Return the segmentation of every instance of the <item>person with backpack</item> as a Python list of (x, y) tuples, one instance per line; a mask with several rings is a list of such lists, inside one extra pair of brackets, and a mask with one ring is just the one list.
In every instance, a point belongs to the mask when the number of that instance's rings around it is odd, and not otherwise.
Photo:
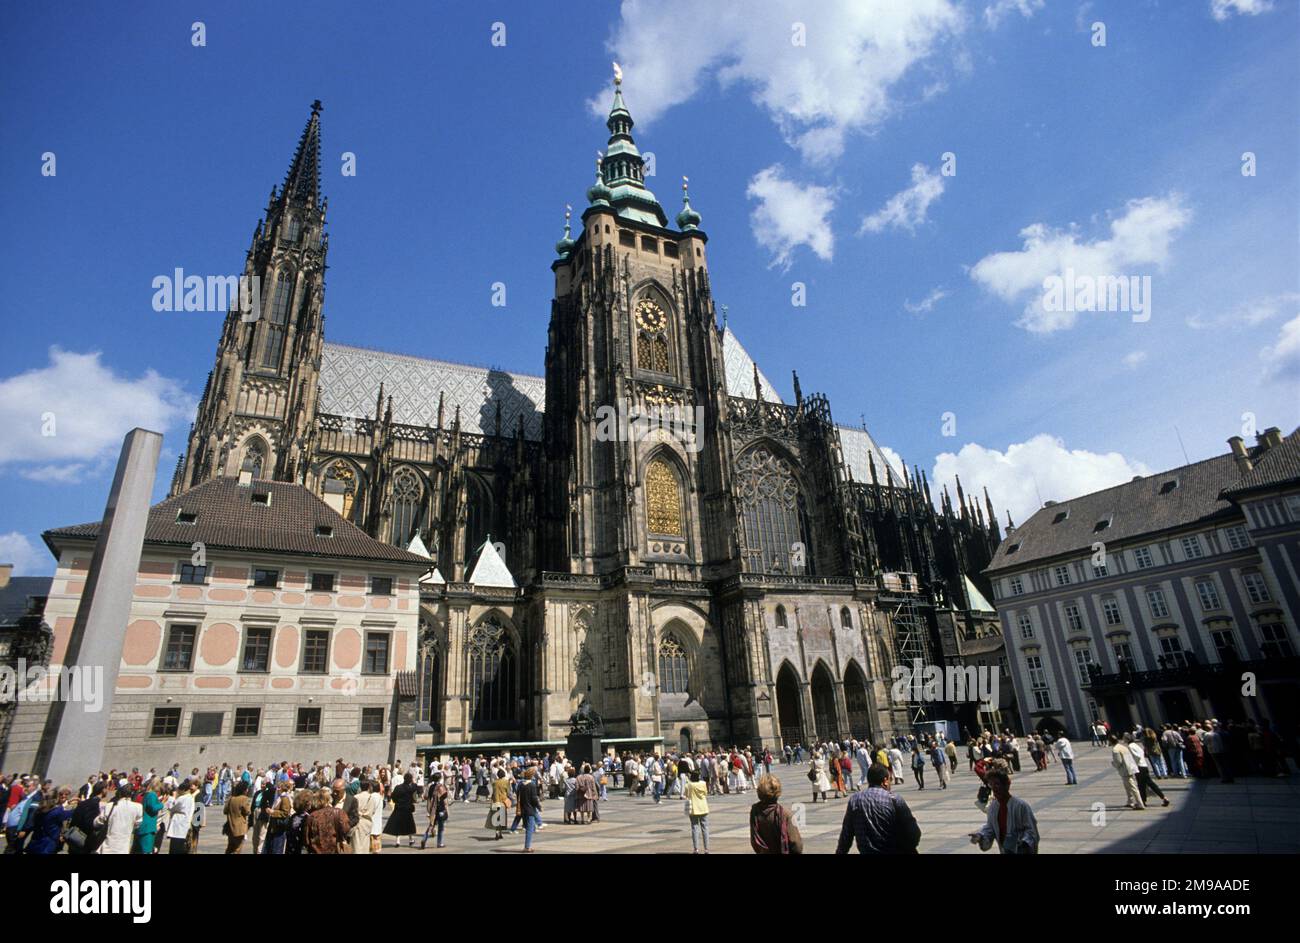
[(779, 803), (782, 787), (779, 777), (764, 774), (757, 784), (757, 801), (750, 808), (750, 833), (751, 847), (756, 854), (802, 854), (803, 848), (802, 838), (789, 810)]

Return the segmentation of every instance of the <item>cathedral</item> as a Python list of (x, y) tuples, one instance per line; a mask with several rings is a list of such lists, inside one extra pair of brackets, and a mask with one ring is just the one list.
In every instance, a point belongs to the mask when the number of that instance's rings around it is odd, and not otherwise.
[(865, 429), (836, 424), (826, 396), (803, 393), (795, 374), (793, 403), (784, 402), (730, 330), (721, 325), (711, 291), (706, 232), (686, 190), (673, 222), (649, 188), (619, 81), (615, 82), (607, 143), (579, 221), (567, 222), (553, 258), (554, 288), (542, 376), (524, 375), (326, 342), (323, 315), (328, 237), (320, 177), (321, 105), (316, 101), (282, 186), (274, 188), (247, 255), (244, 276), (260, 279), (262, 309), (254, 319), (230, 311), (171, 492), (175, 496), (215, 478), (240, 475), (304, 485), (371, 536), (431, 558), (420, 592), (419, 658), (414, 675), (417, 743), (454, 752), (469, 745), (543, 745), (562, 741), (583, 698), (603, 717), (607, 743), (696, 747), (737, 744), (773, 746), (850, 735), (875, 739), (940, 719), (984, 725), (979, 706), (903, 697), (891, 682), (895, 665), (946, 665), (963, 658), (963, 643), (1001, 641), (982, 573), (1001, 537), (988, 496), (932, 495), (925, 475), (890, 465)]

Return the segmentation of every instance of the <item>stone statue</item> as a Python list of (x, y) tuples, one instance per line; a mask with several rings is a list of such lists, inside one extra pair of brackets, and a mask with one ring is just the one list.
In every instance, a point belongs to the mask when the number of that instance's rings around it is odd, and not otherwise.
[(571, 727), (570, 734), (603, 735), (603, 722), (590, 703), (585, 694), (576, 710), (570, 715), (569, 722)]

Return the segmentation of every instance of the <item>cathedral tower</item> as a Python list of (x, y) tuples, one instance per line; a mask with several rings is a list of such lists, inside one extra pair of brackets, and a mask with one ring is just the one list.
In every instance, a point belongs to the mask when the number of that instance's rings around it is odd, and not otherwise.
[(632, 135), (633, 119), (623, 100), (620, 77), (616, 77), (613, 102), (607, 121), (609, 133), (576, 240), (567, 233), (556, 246), (555, 287), (546, 358), (545, 471), (542, 552), (545, 569), (598, 575), (625, 566), (658, 564), (666, 577), (699, 578), (699, 568), (726, 551), (713, 545), (709, 515), (717, 513), (709, 497), (721, 490), (720, 462), (710, 450), (725, 395), (721, 335), (716, 326), (707, 273), (706, 236), (685, 192), (675, 231), (657, 199), (646, 186), (646, 166)]
[(282, 187), (272, 189), (264, 218), (258, 222), (244, 265), (244, 283), (258, 286), (226, 315), (213, 370), (209, 375), (184, 456), (173, 480), (172, 495), (210, 479), (247, 470), (254, 477), (302, 483), (313, 440), (323, 329), (322, 309), (328, 238), (324, 231), (327, 203), (320, 195), (320, 101), (315, 101)]

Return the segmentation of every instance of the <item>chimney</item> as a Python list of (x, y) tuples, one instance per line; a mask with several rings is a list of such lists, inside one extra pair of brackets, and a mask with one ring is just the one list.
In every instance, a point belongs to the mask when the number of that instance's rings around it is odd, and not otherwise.
[(1267, 448), (1279, 447), (1282, 443), (1282, 439), (1281, 430), (1277, 427), (1269, 427), (1264, 431), (1263, 438), (1263, 442)]
[(1227, 441), (1230, 449), (1240, 473), (1245, 474), (1249, 472), (1253, 466), (1244, 446), (1243, 439), (1239, 436), (1232, 436)]
[(13, 569), (13, 564), (0, 564), (0, 589), (9, 585)]

